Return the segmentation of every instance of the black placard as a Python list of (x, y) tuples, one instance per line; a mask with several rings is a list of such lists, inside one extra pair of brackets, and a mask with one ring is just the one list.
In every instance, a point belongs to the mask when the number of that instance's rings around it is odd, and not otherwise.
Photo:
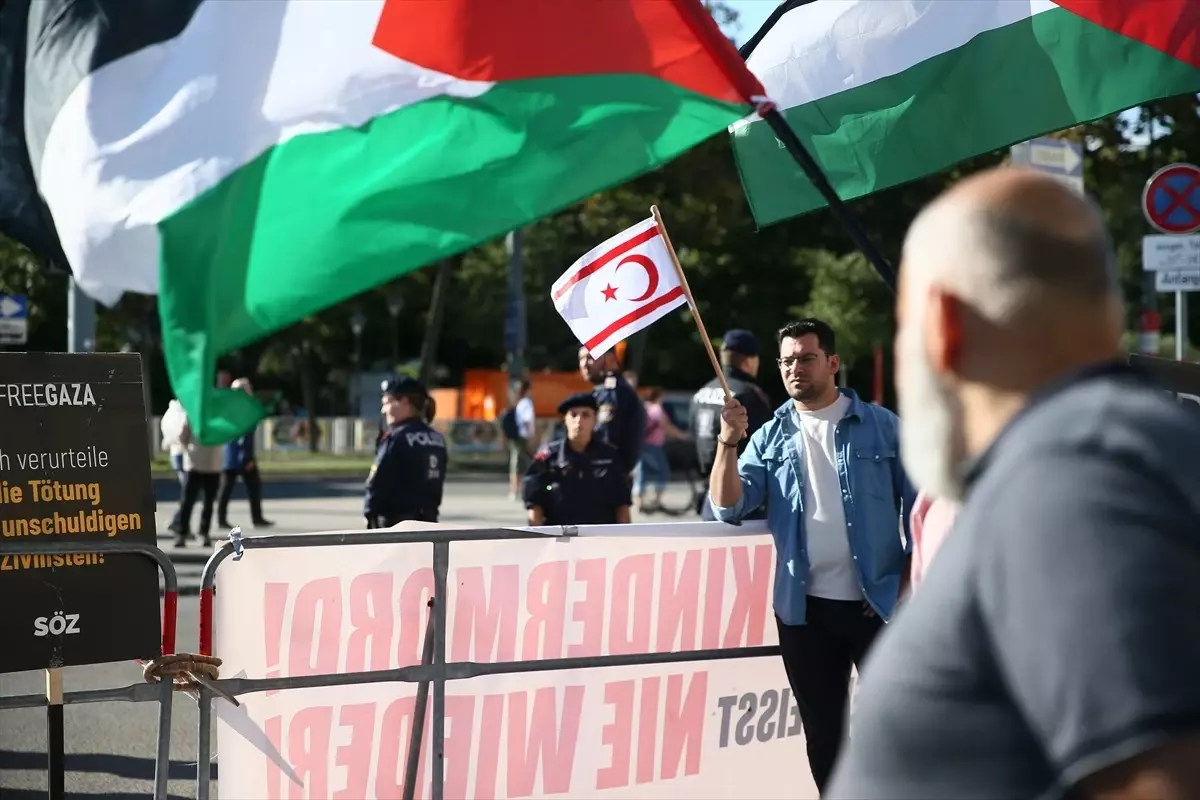
[[(155, 505), (150, 473), (148, 433), (139, 354), (90, 354), (0, 353), (0, 673), (156, 657), (161, 654), (158, 566), (143, 555), (49, 554), (36, 552), (39, 544), (102, 540), (156, 544)], [(32, 548), (35, 552), (14, 555), (7, 551), (16, 546)]]
[(1174, 392), (1180, 402), (1200, 412), (1200, 365), (1193, 363), (1135, 354), (1130, 354), (1129, 364), (1144, 371), (1165, 388)]

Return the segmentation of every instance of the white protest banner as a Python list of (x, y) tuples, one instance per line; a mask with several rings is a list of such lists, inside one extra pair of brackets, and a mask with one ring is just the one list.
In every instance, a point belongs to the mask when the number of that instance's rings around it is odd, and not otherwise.
[[(570, 796), (574, 798), (815, 798), (798, 713), (778, 657), (491, 675), (446, 683), (444, 796), (448, 799)], [(775, 551), (769, 535), (722, 538), (584, 538), (457, 542), (450, 545), (447, 662), (495, 662), (770, 645), (778, 642), (771, 604)], [(419, 663), (433, 580), (430, 543), (248, 551), (242, 561), (223, 564), (217, 581), (215, 654), (224, 658), (222, 673), (262, 677), (381, 670)], [(303, 784), (294, 783), (263, 751), (223, 724), (218, 724), (221, 796), (273, 798), (399, 798), (402, 791), (417, 685), (381, 684), (258, 693), (241, 698), (249, 718), (261, 727)], [(417, 783), (417, 798), (430, 798), (430, 704)]]

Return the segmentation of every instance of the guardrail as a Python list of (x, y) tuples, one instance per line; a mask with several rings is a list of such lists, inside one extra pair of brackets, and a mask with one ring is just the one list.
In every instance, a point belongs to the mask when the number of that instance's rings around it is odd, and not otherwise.
[[(82, 542), (40, 542), (33, 545), (23, 545), (0, 541), (0, 555), (99, 553), (106, 554), (137, 554), (154, 560), (164, 578), (161, 635), (163, 657), (143, 665), (147, 682), (114, 688), (63, 693), (60, 701), (55, 702), (47, 695), (0, 696), (0, 710), (47, 707), (87, 703), (114, 702), (156, 702), (160, 703), (155, 759), (154, 800), (167, 800), (170, 753), (170, 741), (173, 694), (177, 687), (172, 666), (181, 663), (173, 656), (176, 646), (178, 587), (176, 571), (168, 556), (152, 544), (104, 541)], [(47, 778), (48, 794), (51, 798), (63, 797), (64, 770), (61, 716), (56, 726), (52, 716), (49, 737)]]
[[(534, 539), (551, 537), (600, 536), (663, 536), (674, 526), (665, 524), (529, 528), (525, 529), (395, 530), (244, 537), (238, 528), (210, 558), (203, 571), (200, 600), (200, 652), (212, 657), (214, 634), (214, 597), (218, 568), (228, 559), (240, 560), (247, 550), (307, 548), (423, 543), (432, 545), (433, 596), (430, 602), (431, 623), (426, 629), (421, 664), (386, 670), (264, 678), (224, 678), (199, 687), (198, 762), (196, 793), (198, 800), (209, 800), (211, 775), (204, 767), (211, 758), (212, 705), (215, 693), (229, 698), (264, 691), (398, 682), (418, 684), (403, 796), (407, 800), (414, 797), (428, 692), (432, 685), (432, 800), (442, 800), (444, 787), (444, 754), (447, 681), (499, 674), (752, 658), (779, 655), (779, 646), (757, 646), (737, 648), (560, 658), (489, 663), (446, 661), (449, 550), (453, 542)], [(722, 523), (699, 523), (713, 526), (713, 536), (732, 537), (766, 533), (765, 523), (730, 526)]]

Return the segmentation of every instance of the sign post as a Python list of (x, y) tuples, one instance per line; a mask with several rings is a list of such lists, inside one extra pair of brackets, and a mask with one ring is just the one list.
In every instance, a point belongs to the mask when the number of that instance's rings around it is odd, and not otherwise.
[(1192, 234), (1200, 229), (1200, 167), (1186, 163), (1175, 163), (1159, 169), (1146, 183), (1142, 197), (1142, 209), (1147, 221), (1166, 236), (1146, 237), (1143, 243), (1143, 264), (1145, 271), (1156, 271), (1156, 290), (1161, 291), (1174, 291), (1176, 312), (1176, 360), (1184, 360), (1187, 354), (1188, 336), (1188, 309), (1186, 292), (1200, 290), (1200, 242)]
[(1084, 194), (1083, 159), (1083, 148), (1078, 142), (1045, 137), (1041, 137), (1014, 145), (1010, 149), (1012, 164), (1025, 166), (1051, 176), (1067, 185), (1080, 195)]

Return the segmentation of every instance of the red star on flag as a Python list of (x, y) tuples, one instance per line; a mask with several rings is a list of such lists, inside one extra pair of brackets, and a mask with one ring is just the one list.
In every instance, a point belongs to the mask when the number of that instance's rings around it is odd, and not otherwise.
[(616, 288), (609, 284), (601, 290), (606, 302), (610, 300), (616, 300)]

